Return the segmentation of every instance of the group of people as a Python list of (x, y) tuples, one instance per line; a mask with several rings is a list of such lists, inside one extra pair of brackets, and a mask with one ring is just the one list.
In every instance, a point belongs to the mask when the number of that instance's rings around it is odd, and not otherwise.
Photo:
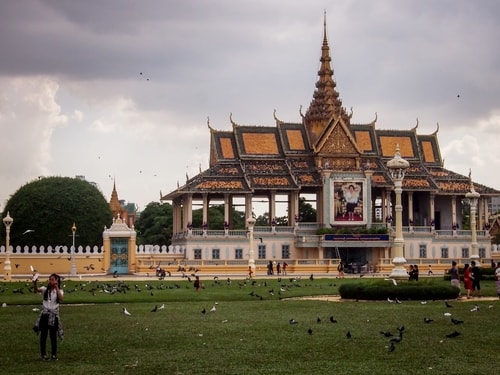
[(415, 280), (413, 281), (418, 281), (419, 277), (419, 270), (418, 265), (414, 264), (416, 265), (411, 265), (410, 264), (408, 273), (409, 277), (409, 281)]
[[(481, 269), (474, 259), (470, 264), (465, 262), (463, 272), (463, 284), (466, 291), (466, 298), (469, 299), (475, 296), (481, 297)], [(452, 261), (452, 266), (449, 271), (452, 285), (460, 289), (460, 282), (461, 280), (459, 270), (456, 261)], [(500, 264), (495, 264), (492, 260), (492, 266), (495, 270), (495, 275), (497, 286), (497, 293), (500, 298)], [(459, 293), (459, 298), (461, 297)]]
[(267, 267), (267, 275), (274, 275), (274, 270), (276, 270), (276, 274), (279, 275), (287, 275), (287, 270), (288, 264), (284, 261), (282, 265), (280, 262), (273, 261), (269, 261)]

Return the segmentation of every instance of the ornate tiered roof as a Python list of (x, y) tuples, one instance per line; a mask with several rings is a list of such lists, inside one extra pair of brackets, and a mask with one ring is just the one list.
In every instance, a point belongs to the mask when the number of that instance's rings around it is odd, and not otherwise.
[[(234, 122), (231, 114), (230, 119), (232, 130), (216, 130), (209, 123), (210, 139), (210, 156), (209, 169), (186, 181), (184, 185), (161, 199), (166, 200), (174, 199), (188, 193), (226, 193), (241, 194), (270, 191), (299, 191), (321, 189), (323, 185), (322, 173), (372, 171), (372, 187), (393, 187), (386, 162), (393, 158), (397, 145), (401, 154), (410, 164), (403, 182), (404, 189), (408, 191), (426, 191), (444, 195), (462, 195), (470, 191), (470, 178), (447, 170), (443, 166), (437, 135), (439, 128), (431, 134), (417, 134), (418, 124), (407, 130), (376, 129), (377, 117), (369, 124), (351, 124), (352, 111), (348, 115), (339, 97), (333, 75), (325, 21), (321, 57), (321, 65), (312, 101), (301, 122), (281, 122), (274, 113), (275, 126), (263, 126), (241, 125)], [(500, 191), (474, 183), (475, 190), (482, 195), (500, 195)]]

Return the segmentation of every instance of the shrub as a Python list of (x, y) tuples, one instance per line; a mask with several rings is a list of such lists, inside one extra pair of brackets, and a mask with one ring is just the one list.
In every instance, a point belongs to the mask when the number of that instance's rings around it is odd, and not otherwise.
[(345, 283), (339, 287), (339, 293), (341, 297), (345, 299), (376, 300), (396, 299), (403, 300), (437, 300), (454, 299), (458, 297), (459, 293), (459, 289), (450, 285), (441, 285), (427, 281), (410, 282), (406, 281), (402, 281), (395, 285), (389, 280), (375, 280), (372, 282), (361, 282)]

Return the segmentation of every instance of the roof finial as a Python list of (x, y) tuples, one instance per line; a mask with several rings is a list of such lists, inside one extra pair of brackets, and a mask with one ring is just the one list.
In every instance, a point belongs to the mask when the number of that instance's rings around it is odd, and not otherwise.
[(433, 135), (437, 135), (437, 134), (439, 130), (439, 122), (437, 122), (437, 127), (434, 133), (431, 134)]
[(210, 123), (210, 119), (208, 115), (207, 118), (207, 124), (208, 128), (212, 131), (215, 130), (211, 127)]
[(281, 121), (281, 120), (277, 118), (276, 113), (276, 109), (274, 109), (273, 116), (276, 122), (276, 125), (279, 125), (283, 123), (283, 121)]
[(232, 116), (232, 112), (230, 112), (230, 121), (233, 127), (235, 127), (239, 125), (233, 121)]
[(324, 11), (324, 38), (325, 42), (327, 38), (326, 34), (327, 36), (326, 29), (326, 8)]

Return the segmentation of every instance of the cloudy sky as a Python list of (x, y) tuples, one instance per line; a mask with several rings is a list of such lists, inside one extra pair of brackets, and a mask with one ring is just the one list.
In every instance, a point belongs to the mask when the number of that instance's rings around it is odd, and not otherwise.
[(378, 114), (377, 128), (382, 129), (408, 129), (414, 127), (418, 117), (420, 134), (433, 133), (439, 123), (439, 137), (446, 168), (467, 175), (470, 167), (475, 181), (500, 190), (500, 48), (500, 1), (441, 0), (437, 1), (401, 0), (289, 0), (215, 1), (173, 0), (8, 0), (0, 2), (0, 147), (3, 156), (0, 165), (0, 210), (19, 187), (41, 176), (84, 176), (87, 180), (96, 182), (108, 201), (115, 181), (120, 199), (137, 203), (141, 209), (184, 182), (187, 174), (191, 177), (208, 167), (209, 149), (208, 117), (212, 128), (230, 130), (229, 114), (238, 124), (274, 126), (273, 110), (282, 121), (300, 122), (299, 107), (308, 107), (314, 91), (321, 50), (324, 10), (337, 87), (344, 105), (354, 110), (353, 123), (369, 123)]

